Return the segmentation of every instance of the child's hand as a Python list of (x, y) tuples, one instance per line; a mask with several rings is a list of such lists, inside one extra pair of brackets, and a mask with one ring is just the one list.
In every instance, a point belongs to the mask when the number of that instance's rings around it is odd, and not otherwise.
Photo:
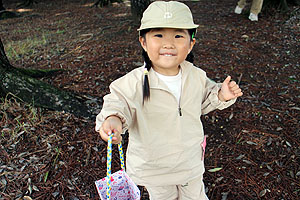
[(112, 143), (115, 144), (119, 144), (122, 140), (122, 135), (121, 137), (122, 129), (122, 123), (119, 117), (115, 116), (110, 116), (104, 121), (101, 127), (99, 132), (102, 139), (106, 141), (108, 141), (108, 137), (113, 133), (114, 133), (114, 136), (112, 138)]
[(241, 90), (238, 85), (237, 85), (235, 81), (231, 81), (230, 82), (231, 78), (229, 75), (224, 81), (222, 84), (221, 90), (220, 90), (218, 94), (218, 99), (219, 97), (220, 101), (227, 101), (243, 95), (242, 91)]

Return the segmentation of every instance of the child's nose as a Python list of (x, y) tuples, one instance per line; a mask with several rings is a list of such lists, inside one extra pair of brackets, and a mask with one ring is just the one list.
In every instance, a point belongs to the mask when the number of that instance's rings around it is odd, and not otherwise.
[(174, 48), (174, 44), (172, 39), (168, 39), (166, 38), (163, 44), (163, 48)]

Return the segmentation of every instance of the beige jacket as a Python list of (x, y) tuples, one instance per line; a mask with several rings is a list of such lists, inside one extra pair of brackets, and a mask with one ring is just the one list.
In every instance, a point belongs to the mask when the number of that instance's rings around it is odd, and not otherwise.
[(144, 67), (137, 68), (126, 75), (114, 81), (110, 86), (110, 93), (104, 97), (104, 103), (101, 111), (96, 118), (96, 132), (100, 129), (101, 125), (106, 118), (111, 115), (116, 115), (120, 117), (123, 123), (123, 128), (128, 129), (129, 135), (129, 141), (126, 156), (126, 170), (129, 175), (137, 185), (154, 186), (159, 186), (185, 184), (190, 180), (203, 175), (204, 171), (204, 165), (202, 157), (202, 149), (201, 144), (204, 138), (203, 127), (200, 118), (200, 116), (216, 109), (223, 109), (233, 104), (236, 99), (226, 102), (220, 102), (217, 96), (221, 85), (214, 82), (207, 78), (206, 73), (185, 60), (181, 65), (182, 73), (182, 90), (179, 104), (167, 87), (157, 76), (151, 67), (149, 74), (150, 90), (150, 100), (145, 102), (143, 107), (142, 89), (144, 74)]

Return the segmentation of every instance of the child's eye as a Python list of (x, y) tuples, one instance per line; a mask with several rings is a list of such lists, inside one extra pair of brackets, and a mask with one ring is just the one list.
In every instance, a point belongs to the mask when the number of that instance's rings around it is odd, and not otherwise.
[(181, 35), (176, 35), (175, 38), (183, 38), (183, 36)]
[(163, 37), (162, 34), (156, 34), (153, 36), (161, 38)]

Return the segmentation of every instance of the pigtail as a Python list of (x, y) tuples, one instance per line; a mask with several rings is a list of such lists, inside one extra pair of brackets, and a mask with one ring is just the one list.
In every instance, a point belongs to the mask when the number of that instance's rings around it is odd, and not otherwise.
[(143, 56), (145, 63), (144, 77), (143, 92), (143, 105), (145, 101), (145, 100), (149, 100), (150, 96), (150, 90), (149, 79), (148, 75), (149, 77), (149, 72), (152, 65), (151, 61), (146, 51), (143, 48), (142, 55)]
[(192, 52), (190, 52), (187, 56), (185, 60), (191, 63), (195, 62), (194, 61), (194, 56)]

